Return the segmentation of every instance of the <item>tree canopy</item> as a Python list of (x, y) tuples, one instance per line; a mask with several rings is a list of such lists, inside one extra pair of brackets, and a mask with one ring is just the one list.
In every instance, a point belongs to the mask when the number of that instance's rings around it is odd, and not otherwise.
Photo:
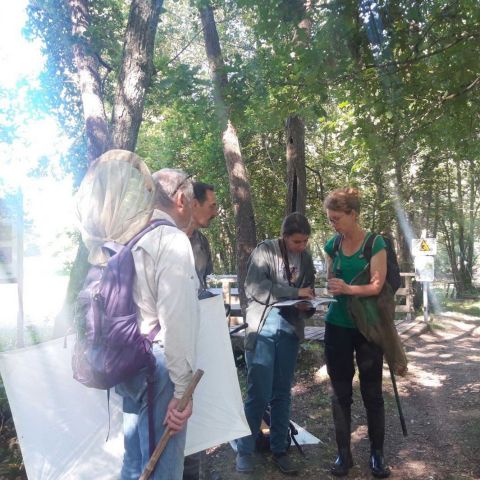
[[(236, 131), (252, 195), (257, 240), (278, 235), (288, 193), (285, 127), (289, 118), (300, 116), (305, 128), (306, 214), (313, 226), (312, 248), (316, 256), (323, 256), (322, 244), (331, 233), (321, 203), (330, 190), (350, 184), (360, 188), (363, 195), (363, 224), (372, 230), (390, 232), (397, 239), (404, 270), (411, 268), (408, 246), (411, 236), (436, 236), (441, 246), (440, 270), (452, 273), (464, 292), (472, 287), (472, 273), (477, 262), (480, 200), (479, 124), (480, 47), (480, 6), (476, 0), (377, 1), (243, 0), (168, 0), (157, 2), (30, 0), (28, 36), (43, 39), (47, 63), (41, 79), (42, 95), (36, 97), (36, 106), (55, 113), (76, 143), (64, 167), (82, 173), (87, 165), (88, 134), (72, 43), (78, 42), (95, 63), (98, 74), (98, 86), (106, 117), (115, 123), (114, 113), (124, 70), (129, 19), (135, 3), (156, 5), (160, 15), (152, 52), (151, 78), (145, 85), (144, 105), (134, 146), (153, 170), (170, 165), (190, 171), (198, 179), (215, 185), (221, 207), (218, 221), (207, 230), (216, 258), (216, 272), (231, 272), (235, 270), (236, 231), (231, 182), (222, 149), (222, 126), (218, 120), (219, 105), (205, 50), (201, 10), (212, 6), (223, 60), (220, 73), (226, 80), (222, 94), (223, 106)], [(80, 37), (74, 31), (67, 3), (88, 6), (89, 23)]]

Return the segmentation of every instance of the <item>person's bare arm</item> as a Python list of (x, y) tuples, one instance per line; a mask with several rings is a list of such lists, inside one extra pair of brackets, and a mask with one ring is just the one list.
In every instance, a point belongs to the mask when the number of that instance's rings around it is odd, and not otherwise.
[[(386, 250), (383, 249), (371, 258), (370, 266), (371, 276), (370, 283), (366, 285), (348, 285), (344, 280), (337, 278), (330, 278), (328, 281), (328, 289), (331, 294), (335, 296), (342, 295), (348, 295), (365, 297), (378, 295), (382, 289), (385, 281), (387, 266), (386, 260), (387, 256)], [(327, 272), (329, 272), (328, 267), (328, 261), (327, 264)]]

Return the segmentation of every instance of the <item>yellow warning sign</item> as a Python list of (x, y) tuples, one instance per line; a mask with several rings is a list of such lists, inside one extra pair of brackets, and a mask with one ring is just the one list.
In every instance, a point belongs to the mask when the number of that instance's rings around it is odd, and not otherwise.
[(412, 239), (412, 247), (411, 251), (413, 256), (432, 256), (436, 255), (437, 247), (435, 238), (430, 238), (424, 237), (422, 238)]
[(420, 245), (420, 250), (424, 252), (428, 252), (430, 251), (430, 247), (426, 241), (424, 240), (426, 239), (422, 239)]

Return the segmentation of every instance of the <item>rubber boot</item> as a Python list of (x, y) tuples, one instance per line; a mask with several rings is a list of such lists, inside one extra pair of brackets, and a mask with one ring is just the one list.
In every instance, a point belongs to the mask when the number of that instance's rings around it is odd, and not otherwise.
[(375, 413), (367, 411), (368, 432), (371, 446), (371, 452), (369, 461), (369, 465), (373, 476), (377, 478), (386, 478), (390, 476), (390, 470), (385, 463), (383, 452), (383, 447), (385, 432), (385, 421), (384, 408), (383, 405), (381, 407), (377, 408)]
[(383, 452), (382, 450), (372, 450), (369, 462), (369, 465), (373, 476), (377, 478), (386, 478), (390, 476), (391, 472), (389, 468), (385, 463)]
[(383, 405), (374, 412), (372, 412), (367, 409), (367, 414), (368, 434), (370, 442), (371, 450), (377, 450), (382, 451), (383, 449), (385, 433), (385, 418), (384, 409)]
[(343, 448), (338, 450), (338, 453), (336, 458), (330, 469), (331, 474), (338, 477), (344, 476), (348, 475), (349, 469), (353, 467), (353, 460), (350, 448)]
[(336, 440), (338, 451), (337, 457), (331, 467), (330, 472), (335, 476), (346, 476), (349, 470), (353, 465), (353, 460), (350, 447), (351, 427), (351, 409), (350, 405), (346, 406), (339, 404), (337, 400), (332, 400), (332, 409)]

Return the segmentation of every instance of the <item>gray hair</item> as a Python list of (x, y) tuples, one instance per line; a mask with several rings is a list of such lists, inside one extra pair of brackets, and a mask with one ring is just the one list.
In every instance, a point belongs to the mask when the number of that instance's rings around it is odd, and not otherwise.
[(164, 168), (152, 174), (152, 177), (156, 185), (155, 202), (155, 206), (168, 209), (172, 208), (174, 204), (173, 200), (179, 191), (183, 192), (188, 201), (190, 202), (194, 199), (193, 182), (190, 175), (179, 169)]

